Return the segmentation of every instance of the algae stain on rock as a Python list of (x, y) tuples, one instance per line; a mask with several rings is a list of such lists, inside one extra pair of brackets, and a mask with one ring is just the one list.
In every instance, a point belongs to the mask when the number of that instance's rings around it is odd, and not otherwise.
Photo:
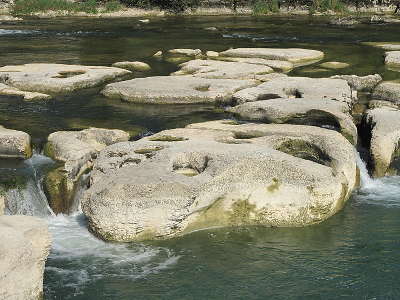
[(272, 181), (272, 185), (271, 183), (268, 187), (267, 185), (267, 191), (271, 193), (275, 192), (275, 191), (279, 190), (279, 188), (281, 184), (277, 178), (273, 178)]

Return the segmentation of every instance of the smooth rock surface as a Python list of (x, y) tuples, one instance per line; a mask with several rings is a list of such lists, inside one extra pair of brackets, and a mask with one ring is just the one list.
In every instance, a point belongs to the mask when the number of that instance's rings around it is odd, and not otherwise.
[(0, 125), (0, 158), (18, 158), (25, 159), (30, 158), (32, 154), (31, 141), (29, 134), (24, 132), (5, 128)]
[(212, 79), (255, 79), (255, 75), (261, 75), (271, 73), (273, 72), (273, 69), (267, 66), (236, 62), (228, 62), (212, 60), (191, 60), (191, 61), (184, 63), (180, 65), (180, 70), (170, 75), (185, 75), (190, 74), (196, 77)]
[(384, 81), (377, 85), (373, 92), (372, 97), (373, 99), (390, 101), (394, 103), (399, 104), (400, 100), (400, 81)]
[(43, 290), (43, 277), (45, 262), (49, 253), (50, 245), (50, 235), (48, 231), (47, 225), (43, 220), (33, 217), (16, 215), (14, 216), (0, 216), (0, 235), (1, 239), (0, 246), (0, 299), (15, 300), (34, 300), (41, 299)]
[(370, 92), (382, 81), (382, 77), (378, 74), (374, 74), (374, 75), (361, 76), (353, 75), (337, 75), (330, 77), (333, 79), (341, 79), (346, 80), (352, 89), (357, 91), (366, 92)]
[(0, 95), (8, 96), (12, 96), (23, 97), (23, 99), (28, 101), (35, 100), (47, 100), (53, 98), (49, 95), (41, 93), (31, 92), (22, 91), (16, 88), (0, 83)]
[(208, 103), (229, 103), (233, 95), (236, 91), (256, 85), (257, 81), (249, 80), (219, 79), (210, 79), (188, 76), (161, 76), (142, 78), (137, 78), (132, 80), (109, 84), (105, 88), (102, 92), (107, 97), (120, 99), (124, 101), (136, 103), (163, 104), (185, 104)]
[(251, 225), (280, 226), (303, 226), (320, 222), (334, 214), (342, 208), (356, 184), (357, 173), (354, 148), (345, 138), (335, 131), (309, 126), (273, 124), (239, 124), (229, 120), (193, 124), (185, 128), (164, 131), (138, 141), (115, 144), (101, 151), (95, 163), (91, 178), (92, 184), (83, 199), (82, 208), (89, 221), (90, 229), (105, 240), (125, 241), (167, 238), (211, 227)]
[(393, 51), (400, 50), (400, 43), (396, 42), (365, 42), (361, 44), (363, 44), (379, 48), (390, 51)]
[(0, 82), (18, 89), (25, 91), (49, 94), (67, 93), (82, 89), (88, 88), (100, 85), (131, 73), (130, 71), (122, 69), (110, 67), (73, 65), (53, 64), (29, 64), (13, 66), (5, 66), (0, 68)]
[(341, 69), (346, 68), (350, 66), (348, 63), (332, 61), (333, 62), (325, 62), (319, 65), (320, 67), (330, 69)]
[(307, 49), (295, 48), (237, 48), (235, 49), (231, 49), (221, 52), (220, 51), (220, 56), (234, 57), (251, 58), (262, 58), (270, 60), (282, 60), (287, 61), (298, 64), (302, 64), (310, 61), (314, 61), (322, 59), (324, 57), (324, 53), (320, 51)]
[(236, 62), (246, 63), (251, 64), (262, 65), (270, 67), (274, 69), (275, 70), (283, 72), (287, 72), (291, 71), (294, 67), (294, 64), (288, 61), (280, 60), (271, 60), (260, 58), (252, 58), (230, 57), (217, 57), (218, 60)]
[(346, 103), (350, 105), (354, 102), (357, 92), (352, 92), (346, 81), (339, 79), (318, 78), (296, 77), (285, 77), (271, 80), (255, 87), (242, 90), (234, 94), (233, 99), (235, 103), (241, 103), (278, 98), (298, 98), (334, 100)]
[(269, 123), (284, 123), (317, 126), (338, 131), (353, 144), (357, 145), (357, 129), (353, 121), (351, 116), (348, 112), (348, 106), (344, 103), (336, 101), (315, 99), (298, 98), (292, 99), (276, 99), (252, 102), (248, 102), (229, 109), (229, 111), (245, 120), (259, 121)]
[(128, 61), (125, 61), (121, 62), (117, 62), (112, 65), (112, 67), (120, 68), (125, 69), (132, 71), (144, 72), (149, 71), (151, 70), (151, 66), (146, 63), (138, 61), (134, 61), (132, 62)]
[(388, 107), (380, 107), (368, 111), (366, 118), (367, 127), (371, 132), (370, 150), (372, 162), (372, 175), (375, 177), (381, 177), (387, 175), (394, 175), (399, 174), (399, 160), (400, 154), (398, 144), (399, 146), (400, 134), (400, 110)]

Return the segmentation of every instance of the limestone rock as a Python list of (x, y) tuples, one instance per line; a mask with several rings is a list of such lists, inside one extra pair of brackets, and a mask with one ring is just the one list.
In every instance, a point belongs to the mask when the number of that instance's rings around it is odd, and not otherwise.
[(368, 111), (366, 119), (366, 126), (371, 132), (370, 150), (372, 162), (373, 176), (376, 177), (381, 177), (387, 175), (394, 175), (399, 174), (399, 162), (400, 152), (398, 147), (400, 139), (400, 111), (396, 109), (388, 107), (380, 107)]
[(348, 63), (332, 61), (333, 62), (325, 62), (319, 65), (320, 67), (330, 69), (341, 69), (346, 68), (350, 66)]
[(123, 61), (125, 62), (118, 62), (113, 64), (112, 66), (115, 67), (125, 69), (132, 71), (144, 72), (152, 70), (151, 69), (151, 67), (146, 63), (138, 61), (132, 61), (134, 62), (127, 61)]
[(51, 99), (51, 96), (46, 94), (31, 92), (22, 91), (16, 88), (11, 87), (7, 85), (0, 83), (0, 95), (10, 96), (14, 96), (23, 97), (23, 99), (28, 101), (33, 100), (46, 100)]
[(390, 52), (386, 52), (385, 57), (385, 64), (390, 65), (396, 65), (400, 66), (400, 51), (388, 51)]
[(53, 64), (39, 64), (30, 64), (0, 67), (0, 81), (9, 86), (25, 91), (49, 94), (55, 94), (72, 92), (78, 90), (92, 87), (100, 85), (131, 73), (123, 69), (109, 67)]
[(162, 51), (157, 51), (154, 55), (153, 53), (153, 57), (162, 57), (163, 53)]
[(237, 115), (242, 119), (246, 120), (259, 121), (269, 123), (283, 123), (309, 125), (321, 127), (338, 131), (353, 144), (357, 144), (357, 129), (352, 120), (351, 116), (348, 112), (348, 107), (345, 103), (329, 100), (300, 98), (293, 99), (276, 99), (252, 102), (248, 102), (232, 108), (229, 111)]
[(241, 103), (278, 98), (307, 98), (333, 100), (346, 103), (350, 106), (354, 101), (356, 96), (356, 92), (352, 92), (346, 81), (338, 79), (320, 78), (294, 77), (286, 77), (282, 78), (277, 78), (264, 83), (252, 88), (244, 89), (234, 94), (233, 97), (234, 102)]
[(380, 42), (365, 42), (362, 44), (375, 47), (390, 51), (393, 51), (400, 50), (400, 43), (396, 42), (386, 42), (384, 43)]
[(373, 93), (372, 98), (379, 100), (384, 100), (392, 102), (398, 104), (400, 103), (400, 82), (398, 81), (383, 81), (374, 89)]
[(215, 51), (207, 51), (206, 54), (206, 56), (210, 58), (217, 57), (219, 56), (219, 53)]
[(238, 48), (234, 49), (230, 49), (222, 52), (220, 52), (220, 56), (250, 58), (262, 58), (270, 60), (282, 60), (291, 62), (297, 64), (304, 64), (308, 62), (313, 62), (321, 59), (324, 57), (324, 53), (320, 51), (314, 50), (305, 49), (297, 48), (286, 48), (282, 49), (278, 48)]
[(109, 145), (120, 142), (129, 140), (129, 134), (121, 130), (116, 130), (96, 128), (91, 128), (80, 131), (61, 131), (50, 134), (45, 149), (45, 154), (56, 160), (65, 163), (62, 167), (56, 169), (49, 172), (46, 176), (44, 182), (44, 186), (50, 205), (55, 213), (68, 212), (71, 207), (78, 182), (83, 174), (92, 167), (93, 160), (99, 151)]
[(270, 67), (274, 69), (275, 70), (282, 72), (287, 72), (291, 71), (294, 67), (294, 64), (288, 61), (280, 60), (272, 60), (260, 58), (252, 58), (230, 57), (217, 57), (218, 60), (234, 62), (238, 62), (251, 64), (262, 65)]
[(331, 77), (331, 78), (336, 79), (341, 79), (346, 80), (352, 89), (357, 91), (370, 92), (382, 81), (382, 77), (378, 74), (374, 74), (374, 75), (361, 76), (353, 75), (336, 75)]
[(30, 137), (27, 133), (20, 131), (15, 130), (7, 129), (0, 125), (0, 158), (18, 158), (25, 159), (30, 158), (32, 154), (31, 141)]
[(199, 49), (170, 49), (172, 50), (168, 50), (169, 55), (170, 54), (177, 55), (192, 56), (190, 57), (200, 56), (202, 53), (203, 52)]
[(270, 73), (268, 74), (261, 75), (257, 75), (256, 74), (255, 79), (262, 82), (272, 81), (271, 80), (279, 78), (284, 78), (289, 77), (285, 74), (281, 73)]
[(234, 62), (229, 62), (210, 60), (191, 60), (191, 61), (184, 63), (180, 65), (181, 69), (177, 72), (176, 72), (171, 75), (182, 75), (191, 74), (195, 77), (205, 78), (212, 79), (255, 79), (255, 75), (261, 75), (271, 73), (273, 72), (273, 69), (267, 66), (257, 65), (244, 63)]
[(303, 226), (320, 222), (334, 214), (342, 208), (356, 184), (357, 175), (354, 148), (345, 138), (335, 131), (310, 126), (273, 124), (240, 124), (228, 120), (194, 124), (182, 129), (167, 130), (134, 142), (116, 144), (102, 150), (96, 162), (91, 176), (92, 184), (85, 194), (82, 204), (83, 211), (88, 218), (90, 229), (105, 240), (125, 241), (166, 238), (212, 227), (251, 225), (278, 226)]
[(124, 101), (138, 103), (163, 104), (185, 104), (208, 103), (229, 103), (233, 95), (236, 91), (256, 85), (257, 81), (249, 80), (219, 79), (208, 79), (189, 76), (155, 76), (157, 77), (137, 78), (132, 80), (113, 83), (106, 86), (102, 93), (107, 97), (120, 99)]
[(34, 300), (42, 298), (43, 286), (43, 277), (45, 262), (49, 253), (50, 245), (50, 236), (45, 222), (44, 221), (34, 217), (16, 215), (14, 216), (0, 216), (0, 234), (1, 238), (0, 249), (0, 268), (1, 272), (0, 281), (0, 299), (25, 300)]

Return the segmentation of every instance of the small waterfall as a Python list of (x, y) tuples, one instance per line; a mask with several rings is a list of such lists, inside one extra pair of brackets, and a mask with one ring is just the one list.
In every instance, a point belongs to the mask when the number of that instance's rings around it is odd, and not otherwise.
[(361, 188), (366, 188), (371, 187), (374, 185), (374, 181), (370, 176), (368, 172), (368, 170), (366, 166), (366, 163), (362, 160), (358, 151), (356, 151), (356, 159), (357, 165), (359, 169), (360, 173), (361, 184)]

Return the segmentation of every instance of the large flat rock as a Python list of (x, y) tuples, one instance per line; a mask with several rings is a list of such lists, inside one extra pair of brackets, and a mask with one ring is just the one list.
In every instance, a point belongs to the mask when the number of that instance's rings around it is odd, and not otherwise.
[(354, 101), (358, 92), (352, 90), (345, 80), (338, 79), (320, 78), (294, 77), (284, 77), (282, 78), (276, 78), (252, 88), (244, 89), (234, 94), (233, 99), (235, 103), (243, 103), (278, 98), (300, 98), (317, 99), (334, 100), (346, 103), (350, 106)]
[(67, 93), (82, 89), (89, 88), (100, 85), (131, 73), (130, 71), (112, 67), (90, 66), (55, 64), (48, 64), (41, 63), (37, 64), (30, 64), (11, 66), (5, 66), (0, 68), (0, 82), (23, 91), (51, 94)]
[(237, 62), (244, 63), (267, 66), (277, 71), (283, 72), (287, 72), (291, 71), (294, 67), (294, 64), (288, 61), (278, 60), (273, 60), (261, 58), (253, 58), (231, 57), (225, 57), (217, 56), (210, 59), (213, 59), (223, 61)]
[(90, 227), (95, 233), (106, 240), (125, 241), (168, 238), (211, 227), (253, 225), (276, 226), (303, 226), (320, 222), (333, 215), (342, 208), (356, 184), (357, 174), (354, 147), (341, 135), (334, 131), (311, 126), (276, 124), (239, 124), (230, 120), (193, 124), (185, 128), (164, 131), (152, 136), (133, 142), (118, 143), (103, 149), (95, 162), (91, 176), (91, 186), (83, 198), (82, 206)]
[(1, 239), (0, 246), (0, 299), (21, 300), (32, 300), (41, 299), (43, 290), (43, 277), (45, 262), (49, 253), (50, 245), (50, 235), (48, 231), (47, 225), (44, 221), (34, 217), (24, 216), (0, 216), (0, 235)]
[(102, 92), (105, 96), (120, 99), (128, 102), (156, 104), (185, 104), (208, 103), (214, 103), (219, 102), (223, 103), (230, 102), (233, 94), (239, 90), (257, 85), (257, 82), (253, 80), (217, 79), (212, 79), (200, 78), (187, 75), (185, 76), (161, 76), (141, 78), (109, 84), (105, 88)]
[(0, 158), (18, 158), (25, 159), (31, 157), (32, 153), (31, 144), (31, 139), (28, 133), (20, 131), (5, 128), (0, 125)]
[(255, 58), (262, 58), (272, 60), (281, 60), (288, 61), (293, 63), (300, 64), (305, 63), (309, 61), (316, 61), (321, 59), (324, 57), (324, 53), (320, 51), (316, 50), (303, 49), (299, 48), (238, 48), (234, 49), (230, 49), (219, 53), (220, 56), (234, 57)]
[(202, 60), (198, 59), (187, 62), (180, 65), (181, 69), (177, 72), (176, 72), (171, 75), (191, 74), (195, 77), (205, 78), (212, 79), (255, 79), (257, 75), (262, 75), (272, 73), (273, 69), (269, 67), (264, 65), (243, 63), (241, 62), (230, 62), (211, 60)]

